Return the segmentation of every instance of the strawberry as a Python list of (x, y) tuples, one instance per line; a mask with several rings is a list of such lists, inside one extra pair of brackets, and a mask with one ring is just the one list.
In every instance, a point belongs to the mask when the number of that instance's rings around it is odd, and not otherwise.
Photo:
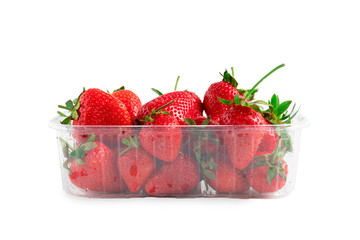
[[(235, 167), (239, 169), (245, 169), (249, 164), (252, 158), (253, 158), (264, 135), (264, 131), (256, 131), (255, 126), (251, 129), (247, 131), (243, 131), (241, 127), (235, 127), (235, 126), (228, 129), (224, 129), (223, 134), (224, 143), (231, 162), (232, 162)], [(240, 105), (234, 107), (224, 114), (220, 120), (220, 124), (225, 125), (262, 125), (264, 120), (261, 114), (249, 107), (245, 107)]]
[(82, 92), (79, 97), (74, 102), (70, 100), (66, 102), (66, 106), (59, 105), (59, 107), (69, 110), (72, 114), (66, 118), (61, 122), (64, 124), (70, 124), (73, 119), (73, 125), (130, 125), (131, 123), (130, 115), (125, 106), (119, 102), (119, 100), (107, 93), (99, 89), (91, 88)]
[(120, 174), (122, 178), (126, 184), (130, 192), (136, 192), (140, 191), (143, 187), (146, 181), (151, 174), (154, 170), (156, 165), (156, 159), (145, 151), (139, 147), (139, 143), (137, 138), (130, 137), (128, 141), (125, 137), (123, 140), (124, 144), (128, 146), (128, 148), (124, 149), (119, 155), (117, 159), (117, 167)]
[[(269, 154), (266, 152), (258, 152), (255, 157), (251, 164), (246, 171), (246, 176), (251, 187), (255, 190), (260, 193), (274, 192), (284, 187), (286, 180), (288, 172), (288, 167), (286, 163), (283, 159), (283, 157), (286, 151), (279, 152), (279, 153), (275, 150), (273, 154)], [(277, 142), (280, 143), (280, 141)]]
[[(223, 75), (223, 79), (222, 81), (211, 84), (204, 96), (203, 104), (206, 114), (211, 117), (213, 121), (219, 122), (222, 115), (232, 107), (228, 105), (225, 105), (218, 100), (218, 98), (224, 99), (230, 101), (234, 99), (235, 95), (239, 94), (240, 98), (244, 98), (247, 91), (242, 89), (237, 89), (238, 83), (234, 77), (233, 67), (232, 69), (232, 76), (225, 70)], [(254, 90), (252, 94), (249, 99), (250, 101), (254, 97), (254, 93), (258, 90)]]
[(125, 104), (126, 108), (127, 109), (129, 113), (131, 118), (132, 124), (133, 124), (137, 123), (135, 122), (136, 116), (138, 111), (142, 105), (142, 104), (138, 96), (133, 92), (129, 90), (125, 90), (124, 86), (114, 91), (111, 95), (113, 96)]
[(190, 192), (195, 189), (198, 184), (200, 180), (200, 175), (197, 163), (193, 158), (188, 155), (181, 153), (179, 153), (177, 157), (174, 161), (170, 162), (164, 162), (156, 171), (146, 182), (145, 187), (146, 192), (150, 195), (158, 195), (177, 194), (181, 194)]
[(239, 169), (244, 169), (249, 165), (251, 160), (253, 159), (260, 144), (265, 134), (265, 131), (256, 130), (256, 126), (262, 125), (266, 125), (266, 121), (261, 114), (260, 108), (257, 104), (262, 104), (264, 101), (255, 101), (249, 102), (247, 101), (257, 86), (268, 76), (278, 69), (285, 65), (280, 65), (271, 71), (255, 84), (253, 88), (246, 94), (245, 98), (241, 99), (239, 94), (235, 95), (234, 101), (230, 101), (219, 98), (222, 103), (229, 105), (233, 105), (233, 107), (222, 115), (220, 119), (220, 124), (225, 125), (244, 125), (242, 126), (252, 125), (251, 129), (247, 131), (240, 127), (233, 127), (229, 128), (223, 132), (224, 141), (230, 160), (235, 167)]
[(82, 189), (99, 192), (104, 192), (111, 193), (124, 191), (126, 187), (123, 181), (116, 170), (115, 165), (115, 159), (111, 150), (104, 144), (100, 142), (94, 142), (95, 136), (93, 135), (87, 142), (74, 149), (62, 139), (60, 139), (63, 145), (63, 151), (67, 159), (63, 165), (69, 172), (69, 178), (74, 185)]
[(157, 109), (152, 111), (152, 113), (144, 118), (145, 123), (146, 127), (143, 127), (140, 131), (139, 136), (141, 144), (146, 151), (163, 161), (173, 161), (177, 156), (180, 150), (181, 144), (182, 135), (181, 128), (178, 126), (179, 124), (176, 118), (171, 115), (171, 113), (162, 110), (176, 101), (174, 99), (168, 103)]
[(207, 174), (207, 183), (214, 189), (218, 192), (225, 193), (235, 193), (247, 191), (250, 188), (244, 173), (241, 171), (233, 167), (233, 165), (229, 162), (218, 158), (213, 160), (216, 164), (216, 168), (212, 170), (208, 170), (214, 174)]
[(153, 89), (157, 94), (161, 95), (156, 98), (145, 104), (140, 108), (137, 115), (137, 119), (141, 122), (141, 119), (150, 114), (153, 109), (156, 109), (171, 101), (172, 100), (176, 100), (176, 102), (168, 107), (164, 108), (164, 111), (170, 112), (176, 119), (180, 125), (186, 125), (184, 119), (185, 117), (190, 118), (194, 118), (202, 114), (202, 104), (200, 98), (194, 93), (187, 91), (177, 91), (175, 86), (175, 91), (166, 94), (162, 94), (159, 90)]
[[(92, 88), (85, 91), (85, 88), (77, 99), (73, 101), (69, 100), (66, 102), (66, 106), (59, 105), (59, 107), (70, 111), (70, 115), (68, 116), (60, 112), (58, 112), (61, 116), (66, 117), (61, 123), (64, 124), (71, 124), (71, 119), (73, 125), (83, 125), (81, 126), (90, 125), (131, 125), (131, 118), (129, 113), (127, 110), (125, 105), (113, 96), (99, 89)], [(100, 141), (101, 139), (108, 143), (112, 142), (117, 140), (116, 130), (114, 129), (108, 128), (98, 135), (96, 140)], [(91, 134), (79, 133), (84, 131), (91, 132), (92, 127), (85, 127), (81, 128), (77, 128), (74, 134), (74, 138), (80, 143), (86, 142)]]

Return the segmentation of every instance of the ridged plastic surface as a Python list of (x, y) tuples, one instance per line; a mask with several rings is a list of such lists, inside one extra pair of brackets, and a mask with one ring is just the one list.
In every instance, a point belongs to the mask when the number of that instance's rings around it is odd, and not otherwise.
[[(175, 128), (166, 128), (162, 126), (79, 126), (61, 125), (59, 117), (51, 120), (49, 126), (56, 129), (60, 164), (63, 187), (66, 192), (73, 195), (92, 198), (126, 198), (149, 197), (169, 197), (184, 198), (207, 197), (246, 198), (267, 198), (282, 197), (294, 190), (298, 160), (301, 130), (309, 124), (303, 116), (299, 115), (291, 125), (274, 126), (179, 126)], [(265, 137), (273, 134), (280, 141), (275, 143), (284, 151), (281, 147), (291, 143), (291, 147), (285, 149), (286, 154), (280, 159), (272, 158), (272, 149), (277, 146), (269, 147), (271, 143)], [(262, 163), (259, 168), (254, 165), (256, 161), (264, 160), (263, 156), (267, 156), (268, 161), (272, 161), (271, 166)], [(276, 168), (275, 175), (268, 180), (269, 168), (278, 164), (282, 169)], [(283, 171), (285, 178), (279, 175), (279, 171)], [(137, 148), (128, 148), (129, 143)], [(236, 161), (243, 161), (239, 165)], [(247, 160), (248, 156), (254, 156)], [(260, 142), (259, 137), (263, 136)]]

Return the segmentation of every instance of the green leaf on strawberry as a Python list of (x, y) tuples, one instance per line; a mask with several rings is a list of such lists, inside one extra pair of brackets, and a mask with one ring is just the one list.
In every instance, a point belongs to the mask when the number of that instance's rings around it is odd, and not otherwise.
[(152, 88), (150, 89), (159, 95), (160, 96), (164, 94), (158, 90), (154, 88)]
[(216, 176), (214, 172), (210, 170), (206, 169), (202, 169), (204, 170), (202, 172), (205, 177), (212, 180), (216, 180)]
[(268, 109), (264, 111), (262, 113), (265, 118), (270, 122), (274, 124), (290, 124), (292, 119), (295, 117), (299, 110), (299, 109), (295, 112), (294, 112), (296, 104), (294, 104), (292, 110), (288, 114), (288, 110), (292, 102), (293, 101), (288, 101), (280, 102), (278, 95), (274, 94), (273, 95), (270, 101), (268, 101)]
[(80, 145), (76, 148), (72, 147), (67, 141), (60, 137), (58, 137), (58, 138), (61, 143), (62, 147), (63, 155), (66, 159), (67, 160), (63, 163), (63, 167), (71, 174), (70, 170), (69, 165), (74, 160), (80, 164), (81, 165), (86, 165), (86, 163), (82, 160), (85, 156), (87, 152), (97, 147), (97, 145), (94, 141), (96, 136), (94, 135), (96, 134), (91, 134), (90, 138), (84, 143)]
[(70, 157), (76, 159), (80, 159), (84, 157), (86, 153), (85, 148), (81, 147), (80, 147), (76, 149), (70, 153)]
[(65, 115), (65, 114), (59, 111), (56, 112), (62, 117), (64, 117), (66, 118), (61, 121), (62, 124), (71, 124), (71, 120), (77, 120), (79, 116), (77, 111), (80, 107), (80, 99), (81, 95), (85, 92), (85, 88), (83, 88), (83, 90), (79, 96), (79, 97), (74, 100), (75, 101), (69, 100), (65, 103), (65, 106), (61, 105), (58, 105), (59, 108), (64, 109), (69, 111), (69, 115)]
[(130, 135), (129, 140), (125, 138), (122, 139), (122, 143), (128, 147), (126, 148), (120, 152), (119, 156), (123, 155), (124, 154), (131, 149), (138, 148), (140, 145), (140, 141), (138, 137), (134, 137), (131, 136)]
[(184, 118), (184, 122), (185, 121), (187, 125), (197, 125), (195, 121), (193, 119), (189, 118)]

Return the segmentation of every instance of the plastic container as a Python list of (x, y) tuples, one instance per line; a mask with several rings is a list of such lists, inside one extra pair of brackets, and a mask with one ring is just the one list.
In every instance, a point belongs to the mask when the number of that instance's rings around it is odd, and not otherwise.
[[(307, 120), (300, 113), (293, 121), (292, 125), (232, 126), (177, 126), (173, 128), (157, 126), (77, 126), (60, 124), (60, 116), (51, 120), (49, 126), (56, 130), (63, 188), (68, 194), (92, 198), (171, 197), (183, 198), (204, 197), (251, 198), (270, 198), (286, 196), (294, 189), (298, 161), (301, 129), (309, 125)], [(279, 141), (271, 144), (264, 139), (270, 135), (280, 136)], [(169, 162), (156, 158), (152, 154), (168, 159), (175, 157), (177, 158)], [(137, 144), (137, 148), (127, 149), (129, 143)], [(143, 131), (148, 133), (143, 136), (142, 142), (139, 138)], [(258, 158), (253, 158), (255, 153), (260, 151)], [(254, 164), (263, 165), (256, 168)], [(178, 141), (181, 134), (181, 142)]]

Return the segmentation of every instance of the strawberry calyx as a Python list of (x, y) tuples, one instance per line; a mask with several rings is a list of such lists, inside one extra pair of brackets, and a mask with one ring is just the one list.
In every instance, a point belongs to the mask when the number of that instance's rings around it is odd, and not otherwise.
[(138, 137), (134, 137), (130, 136), (129, 139), (125, 138), (122, 139), (122, 143), (126, 145), (127, 147), (127, 148), (120, 152), (119, 155), (120, 156), (124, 154), (131, 149), (136, 148), (138, 148), (140, 145), (140, 141)]
[(261, 108), (260, 104), (268, 104), (264, 101), (260, 100), (246, 101), (246, 98), (240, 98), (240, 94), (236, 94), (233, 101), (226, 100), (219, 97), (218, 98), (219, 101), (224, 104), (227, 105), (239, 106), (250, 107), (257, 111), (261, 113), (262, 111), (262, 106)]
[(118, 91), (125, 90), (125, 88), (126, 87), (122, 86), (119, 88), (114, 90), (113, 93), (117, 92)]
[(62, 150), (63, 154), (66, 159), (63, 164), (63, 167), (67, 170), (70, 175), (72, 175), (69, 166), (74, 160), (80, 164), (81, 165), (86, 165), (86, 163), (82, 160), (85, 155), (86, 155), (87, 151), (91, 150), (97, 147), (97, 145), (94, 141), (95, 139), (95, 135), (91, 134), (90, 138), (84, 143), (75, 148), (65, 140), (63, 138), (59, 137), (58, 138), (60, 141), (62, 145)]
[(162, 109), (170, 105), (176, 101), (174, 98), (173, 100), (172, 100), (168, 103), (162, 106), (155, 110), (156, 109), (152, 109), (151, 113), (150, 114), (146, 116), (142, 119), (139, 121), (146, 122), (144, 123), (151, 121), (149, 122), (154, 122), (154, 118), (158, 115), (163, 114), (168, 115), (172, 115), (171, 113), (166, 111), (162, 111)]
[(231, 68), (232, 74), (230, 74), (227, 70), (226, 68), (225, 71), (222, 75), (222, 73), (218, 73), (223, 77), (222, 81), (230, 83), (233, 87), (237, 88), (238, 84), (238, 83), (234, 77), (234, 70), (232, 66)]
[[(296, 116), (300, 109), (300, 107), (295, 111), (296, 104), (293, 105), (292, 109), (289, 114), (289, 108), (292, 102), (293, 101), (288, 101), (280, 102), (278, 95), (274, 94), (273, 94), (272, 98), (268, 101), (267, 106), (268, 104), (268, 109), (264, 111), (260, 112), (266, 120), (271, 123), (276, 125), (287, 124), (291, 124), (291, 120)], [(276, 128), (276, 131), (278, 135), (282, 137), (282, 142), (283, 146), (282, 147), (287, 149), (287, 151), (292, 152), (292, 146), (291, 139), (288, 133), (285, 129), (280, 128)]]
[(268, 166), (267, 177), (268, 184), (271, 185), (272, 180), (276, 178), (277, 176), (278, 175), (286, 181), (287, 176), (286, 175), (284, 167), (285, 165), (283, 161), (282, 161), (284, 157), (287, 152), (286, 149), (282, 148), (281, 145), (281, 137), (279, 137), (276, 148), (275, 149), (271, 154), (269, 153), (256, 157), (254, 159), (252, 163), (249, 167), (250, 168), (255, 168), (263, 166)]
[[(187, 125), (197, 125), (195, 121), (193, 119), (189, 118), (186, 118), (185, 116), (184, 120), (186, 124), (187, 122)], [(210, 117), (207, 117), (202, 123), (201, 125), (208, 125), (210, 122)]]
[(80, 99), (81, 95), (85, 92), (85, 88), (83, 88), (83, 90), (77, 98), (73, 100), (69, 100), (65, 103), (65, 107), (64, 105), (58, 105), (59, 108), (64, 109), (69, 111), (70, 113), (71, 114), (67, 115), (59, 111), (56, 112), (62, 117), (64, 117), (66, 118), (61, 121), (61, 124), (66, 124), (70, 125), (71, 124), (71, 120), (77, 120), (79, 116), (78, 111), (78, 110), (80, 107)]
[(296, 105), (295, 103), (290, 113), (288, 113), (288, 110), (292, 102), (293, 101), (288, 101), (280, 102), (278, 95), (274, 94), (273, 94), (272, 98), (268, 102), (268, 109), (264, 111), (263, 112), (263, 116), (270, 122), (274, 124), (290, 124), (292, 119), (295, 117), (298, 112), (300, 108), (294, 112)]

